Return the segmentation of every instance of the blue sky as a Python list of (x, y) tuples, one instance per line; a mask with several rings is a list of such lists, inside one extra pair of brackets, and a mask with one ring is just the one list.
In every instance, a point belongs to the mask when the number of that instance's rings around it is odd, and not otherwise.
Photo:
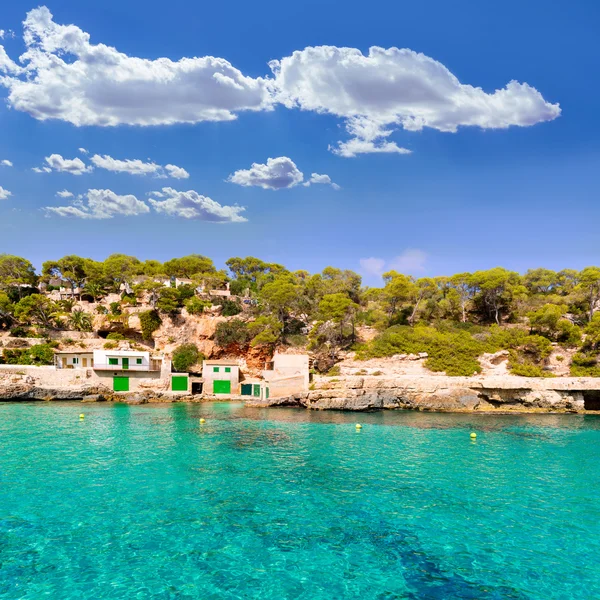
[[(598, 239), (600, 128), (597, 112), (600, 8), (593, 2), (576, 1), (558, 6), (544, 2), (386, 2), (356, 3), (312, 2), (199, 3), (181, 0), (84, 3), (73, 0), (47, 2), (47, 11), (30, 13), (37, 5), (18, 0), (0, 8), (4, 63), (0, 51), (0, 158), (14, 165), (0, 167), (0, 251), (24, 255), (37, 264), (72, 252), (98, 259), (117, 251), (162, 260), (190, 253), (208, 254), (221, 266), (228, 257), (251, 255), (315, 272), (330, 264), (362, 272), (366, 283), (377, 284), (379, 271), (392, 266), (421, 277), (502, 266), (521, 271), (538, 266), (579, 268), (600, 262)], [(134, 59), (171, 59), (163, 68), (170, 82), (119, 83), (120, 70), (131, 76)], [(219, 67), (194, 66), (191, 74), (177, 61), (209, 56), (219, 58)], [(28, 14), (34, 59), (18, 62), (26, 48), (23, 23)], [(344, 157), (343, 145), (354, 139), (364, 151)], [(167, 177), (166, 164), (184, 168), (188, 178)], [(513, 80), (530, 85), (493, 96)], [(315, 172), (341, 187), (326, 183), (305, 184)], [(349, 76), (343, 60), (358, 61), (363, 66)], [(426, 57), (389, 52), (390, 48), (409, 49)], [(271, 60), (281, 61), (279, 78), (268, 65)], [(73, 175), (75, 158), (87, 172)], [(385, 54), (368, 54), (371, 46), (387, 49)], [(110, 164), (131, 172), (116, 172), (100, 166)], [(54, 60), (64, 61), (64, 68), (47, 67)], [(132, 174), (134, 168), (149, 169), (146, 175)], [(155, 75), (160, 63), (146, 63)], [(87, 56), (85, 70), (73, 72)], [(215, 80), (216, 70), (229, 78)], [(97, 44), (109, 47), (100, 56)], [(374, 152), (390, 143), (389, 152)], [(352, 129), (353, 118), (364, 130)], [(57, 197), (65, 189), (72, 197)]]

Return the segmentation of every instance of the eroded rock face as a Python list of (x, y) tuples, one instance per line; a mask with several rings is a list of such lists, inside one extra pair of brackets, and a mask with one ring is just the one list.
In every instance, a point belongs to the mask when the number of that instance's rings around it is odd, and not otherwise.
[(445, 412), (576, 412), (584, 410), (583, 392), (572, 388), (578, 384), (561, 386), (565, 389), (552, 389), (551, 383), (541, 381), (531, 382), (529, 387), (518, 381), (511, 387), (507, 385), (487, 386), (485, 380), (478, 381), (465, 378), (425, 378), (414, 380), (373, 377), (349, 377), (341, 379), (322, 380), (315, 383), (311, 391), (296, 398), (271, 400), (271, 404), (293, 404), (311, 409), (363, 411), (382, 409), (403, 409)]

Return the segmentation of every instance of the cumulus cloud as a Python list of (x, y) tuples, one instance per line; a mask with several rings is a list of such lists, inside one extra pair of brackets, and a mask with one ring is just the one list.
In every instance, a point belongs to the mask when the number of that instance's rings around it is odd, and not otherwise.
[(171, 164), (167, 164), (164, 168), (166, 171), (169, 177), (179, 179), (186, 179), (190, 176), (188, 172), (183, 168)]
[(64, 191), (60, 191), (55, 194), (59, 197), (64, 198), (69, 198), (74, 196), (75, 195), (71, 192), (67, 190), (62, 190)]
[[(529, 126), (539, 122), (553, 120), (561, 114), (559, 105), (546, 102), (540, 93), (529, 84), (512, 81), (503, 88), (488, 94), (480, 88), (462, 83), (441, 63), (423, 54), (407, 49), (371, 47), (367, 56), (357, 49), (323, 46), (306, 48), (278, 61), (272, 61), (270, 65), (276, 79), (277, 100), (289, 107), (335, 115), (348, 120), (348, 130), (358, 142), (368, 142), (358, 146), (362, 151), (395, 152), (400, 151), (384, 141), (393, 126), (400, 126), (406, 130), (417, 131), (427, 127), (447, 132), (455, 132), (459, 126), (475, 126), (485, 129), (505, 128), (511, 126)], [(338, 152), (344, 156), (356, 156), (356, 148), (341, 146)]]
[(13, 163), (9, 160), (5, 159), (0, 161), (0, 165), (3, 166), (9, 167), (13, 167)]
[(359, 263), (363, 272), (371, 275), (380, 277), (385, 272), (393, 270), (406, 274), (417, 274), (424, 271), (427, 260), (427, 255), (424, 251), (417, 249), (407, 249), (397, 256), (390, 260), (374, 257), (360, 259)]
[(310, 179), (304, 183), (303, 182), (303, 186), (307, 187), (313, 184), (321, 184), (330, 185), (333, 189), (337, 190), (341, 189), (339, 185), (333, 182), (332, 181), (329, 175), (324, 174), (312, 173)]
[(78, 148), (78, 151), (83, 154), (87, 155), (89, 153), (87, 149), (82, 147)]
[(0, 200), (5, 200), (9, 198), (12, 194), (11, 192), (5, 189), (1, 186), (0, 187)]
[(45, 211), (64, 217), (72, 217), (86, 219), (108, 219), (118, 216), (134, 216), (148, 213), (150, 210), (147, 204), (142, 201), (137, 199), (134, 195), (119, 195), (108, 189), (90, 189), (86, 194), (78, 196), (72, 205), (57, 207), (45, 207)]
[(147, 126), (234, 120), (240, 112), (270, 110), (278, 103), (290, 108), (332, 115), (344, 120), (350, 137), (333, 145), (331, 149), (340, 156), (351, 157), (367, 153), (406, 154), (410, 151), (387, 139), (396, 128), (417, 132), (425, 127), (447, 132), (456, 132), (458, 128), (472, 126), (484, 129), (501, 129), (513, 126), (525, 127), (558, 118), (560, 107), (545, 100), (537, 89), (526, 83), (511, 81), (501, 88), (490, 91), (462, 82), (444, 65), (432, 58), (409, 49), (371, 47), (366, 54), (356, 48), (328, 46), (308, 47), (269, 63), (272, 76), (254, 78), (245, 75), (224, 58), (208, 56), (173, 60), (164, 57), (152, 60), (130, 56), (102, 43), (92, 44), (90, 35), (75, 25), (57, 25), (46, 6), (30, 10), (24, 22), (25, 51), (17, 65), (0, 44), (0, 84), (8, 89), (8, 105), (41, 120), (58, 119), (78, 125), (116, 126), (122, 124)]
[(81, 175), (92, 171), (93, 167), (85, 165), (83, 161), (77, 157), (73, 159), (65, 159), (59, 154), (53, 154), (44, 158), (48, 166), (32, 168), (34, 171), (39, 173), (43, 172), (47, 173), (53, 170), (60, 172), (70, 173), (74, 175)]
[(243, 222), (248, 220), (240, 214), (246, 209), (236, 205), (230, 206), (222, 205), (208, 197), (199, 194), (192, 190), (181, 192), (169, 187), (165, 187), (160, 191), (152, 193), (149, 201), (157, 212), (171, 216), (189, 219), (216, 222)]
[(239, 111), (268, 109), (271, 104), (268, 79), (247, 77), (225, 59), (212, 57), (185, 58), (175, 61), (165, 58), (151, 60), (129, 56), (110, 46), (90, 43), (90, 35), (74, 25), (61, 25), (54, 22), (52, 14), (46, 6), (30, 10), (24, 22), (24, 39), (27, 49), (21, 58), (24, 70), (2, 80), (9, 91), (8, 102), (15, 109), (26, 112), (38, 119), (60, 119), (78, 126), (87, 125), (113, 126), (121, 124), (144, 125), (160, 125), (234, 120)]
[(277, 158), (268, 158), (266, 164), (253, 163), (250, 169), (243, 170), (239, 170), (230, 175), (227, 181), (244, 186), (255, 186), (267, 189), (275, 190), (294, 187), (303, 181), (303, 174), (297, 167), (293, 160), (287, 157), (279, 157)]
[(96, 167), (114, 172), (125, 172), (130, 174), (139, 175), (157, 174), (161, 169), (160, 165), (150, 162), (144, 162), (138, 159), (128, 160), (123, 160), (115, 159), (107, 155), (101, 156), (96, 154), (89, 159)]
[(135, 175), (153, 175), (160, 178), (171, 178), (182, 179), (189, 178), (189, 173), (184, 169), (175, 165), (169, 164), (164, 167), (153, 162), (146, 162), (136, 159), (119, 160), (107, 155), (101, 156), (96, 154), (89, 159), (96, 167), (115, 172), (129, 173)]

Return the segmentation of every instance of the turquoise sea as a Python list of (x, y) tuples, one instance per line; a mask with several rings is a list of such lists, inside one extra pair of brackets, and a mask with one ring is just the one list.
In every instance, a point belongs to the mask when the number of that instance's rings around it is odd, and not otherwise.
[[(600, 418), (595, 416), (493, 416), (384, 412), (367, 414), (321, 413), (290, 409), (248, 409), (239, 404), (167, 405), (85, 405), (74, 403), (0, 403), (0, 599), (186, 599), (445, 599), (600, 599)], [(479, 435), (474, 443), (468, 436), (472, 430)]]

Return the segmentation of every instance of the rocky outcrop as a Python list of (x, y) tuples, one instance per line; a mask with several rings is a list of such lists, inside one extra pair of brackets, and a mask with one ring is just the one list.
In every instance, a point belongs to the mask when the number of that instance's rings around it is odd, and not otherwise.
[(364, 411), (383, 409), (404, 409), (424, 411), (457, 412), (582, 412), (586, 409), (585, 394), (600, 389), (600, 381), (588, 378), (536, 379), (510, 376), (501, 378), (483, 378), (445, 377), (419, 378), (401, 377), (391, 378), (369, 377), (350, 377), (331, 379), (322, 379), (315, 382), (309, 392), (295, 397), (270, 399), (266, 402), (253, 403), (256, 406), (296, 405), (310, 409)]

